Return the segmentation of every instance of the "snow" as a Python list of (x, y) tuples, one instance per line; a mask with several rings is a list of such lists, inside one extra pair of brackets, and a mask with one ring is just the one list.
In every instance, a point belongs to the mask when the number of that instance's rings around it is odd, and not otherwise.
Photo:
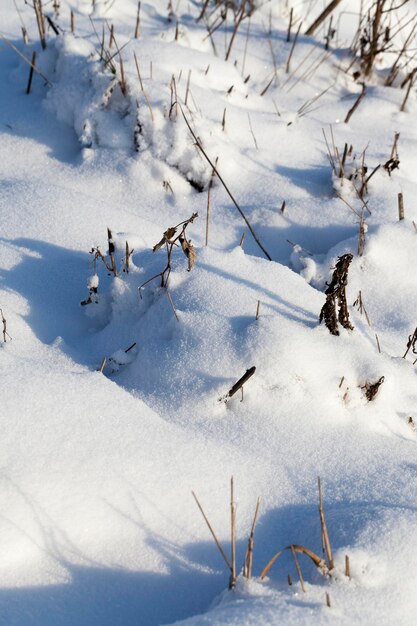
[[(367, 94), (347, 124), (343, 121), (362, 88), (345, 69), (358, 18), (356, 2), (345, 0), (335, 14), (337, 33), (326, 54), (323, 41), (328, 24), (312, 38), (301, 33), (286, 74), (288, 3), (255, 2), (256, 10), (242, 24), (226, 63), (224, 27), (208, 38), (204, 20), (196, 21), (203, 3), (174, 2), (170, 19), (165, 1), (141, 2), (140, 37), (135, 41), (136, 0), (62, 0), (58, 17), (50, 4), (44, 10), (61, 29), (58, 37), (48, 28), (46, 51), (40, 48), (33, 8), (19, 0), (4, 0), (0, 9), (0, 33), (29, 59), (36, 50), (36, 65), (51, 84), (35, 73), (30, 95), (25, 94), (29, 65), (1, 38), (0, 43), (0, 212), (0, 303), (8, 339), (1, 343), (0, 621), (8, 626), (43, 626), (297, 624), (415, 625), (417, 559), (416, 465), (417, 401), (415, 353), (406, 347), (417, 325), (417, 310), (416, 97), (415, 86), (402, 113), (404, 67), (392, 87), (383, 86), (391, 56), (384, 53), (367, 85)], [(318, 318), (338, 256), (352, 254), (346, 296), (353, 329), (333, 336)], [(305, 586), (303, 591), (289, 550), (281, 556), (263, 581), (259, 576), (269, 559), (286, 545), (302, 545), (322, 556), (317, 476), (323, 487), (324, 510), (335, 563), (331, 576), (324, 577), (304, 555), (298, 555)], [(193, 499), (193, 490), (230, 558), (230, 476), (237, 504), (237, 585), (227, 589), (230, 574)], [(168, 292), (160, 287), (171, 240), (152, 251), (168, 229), (184, 222), (199, 212), (184, 232), (196, 249), (197, 262), (190, 272), (182, 247), (173, 244)], [(254, 539), (253, 578), (243, 578), (241, 570), (258, 495), (262, 501)], [(187, 121), (234, 198), (272, 260), (267, 259), (187, 127)], [(293, 2), (296, 18), (310, 24), (327, 3)], [(331, 168), (323, 130), (332, 155), (351, 145), (343, 179)], [(101, 33), (109, 46), (109, 24), (113, 24), (116, 41), (110, 49), (116, 75), (100, 61)], [(396, 132), (400, 167), (389, 173), (383, 166), (390, 156)], [(227, 391), (254, 365), (256, 372), (231, 399)], [(369, 173), (380, 164), (360, 199), (362, 165)], [(366, 387), (384, 378), (373, 401), (366, 399)], [(397, 15), (408, 20), (417, 5), (410, 0)], [(366, 238), (362, 255), (357, 254), (361, 217)], [(114, 246), (115, 273), (108, 255), (107, 228)], [(398, 221), (398, 193), (404, 196), (405, 220)], [(116, 43), (123, 59), (126, 95), (119, 84), (121, 66)], [(211, 209), (206, 247), (206, 215), (209, 184)], [(29, 44), (21, 42), (21, 19), (29, 32)], [(345, 575), (345, 554), (350, 558), (350, 578)], [(74, 12), (75, 33), (70, 30), (70, 10)], [(405, 31), (396, 36), (403, 46)]]

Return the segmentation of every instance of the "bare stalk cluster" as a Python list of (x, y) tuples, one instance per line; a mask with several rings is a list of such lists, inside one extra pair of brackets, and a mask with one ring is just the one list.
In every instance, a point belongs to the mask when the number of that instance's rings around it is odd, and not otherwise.
[[(234, 481), (232, 476), (230, 483), (230, 512), (231, 534), (230, 557), (228, 557), (215, 532), (209, 521), (207, 516), (194, 491), (191, 492), (202, 515), (230, 573), (229, 582), (229, 590), (235, 589), (237, 578), (236, 551), (236, 504), (234, 496)], [(243, 577), (250, 579), (252, 575), (252, 570), (254, 543), (254, 536), (259, 513), (260, 503), (260, 498), (258, 498), (248, 540), (247, 548), (245, 553), (242, 571)]]
[[(89, 295), (87, 299), (83, 300), (80, 304), (83, 306), (98, 302), (98, 286), (97, 261), (100, 260), (103, 264), (110, 275), (117, 277), (119, 273), (117, 267), (115, 256), (116, 248), (111, 230), (107, 227), (108, 250), (105, 256), (99, 247), (100, 246), (92, 247), (89, 252), (93, 257), (93, 277), (88, 281)], [(127, 240), (125, 243), (125, 250), (124, 265), (122, 271), (125, 273), (129, 273), (131, 258), (134, 250), (130, 248)]]
[(228, 30), (228, 22), (231, 14), (231, 32), (229, 40), (226, 46), (225, 58), (226, 62), (230, 56), (233, 44), (239, 29), (243, 21), (251, 16), (255, 8), (253, 0), (204, 0), (197, 21), (204, 21), (208, 32), (207, 37), (209, 37), (216, 55), (217, 52), (213, 37), (213, 34), (223, 26)]
[(175, 316), (178, 321), (178, 318), (176, 310), (170, 294), (168, 290), (168, 282), (172, 267), (172, 256), (174, 248), (179, 246), (182, 250), (188, 261), (188, 271), (191, 271), (196, 261), (196, 254), (195, 249), (191, 241), (187, 236), (187, 227), (198, 217), (198, 213), (193, 213), (190, 218), (174, 226), (167, 229), (164, 233), (161, 240), (153, 247), (153, 253), (164, 247), (165, 247), (167, 258), (166, 264), (163, 270), (144, 282), (139, 288), (139, 294), (144, 286), (157, 278), (160, 278), (160, 287), (164, 289)]

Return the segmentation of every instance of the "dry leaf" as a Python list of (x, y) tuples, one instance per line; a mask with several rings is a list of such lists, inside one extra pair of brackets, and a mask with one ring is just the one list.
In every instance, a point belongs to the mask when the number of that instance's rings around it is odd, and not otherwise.
[(272, 558), (265, 567), (261, 574), (261, 579), (263, 579), (269, 572), (272, 566), (281, 555), (284, 551), (292, 549), (296, 552), (303, 553), (311, 559), (318, 569), (320, 569), (325, 576), (330, 573), (326, 564), (322, 559), (309, 549), (305, 547), (300, 545), (293, 545), (287, 546), (273, 556)]
[(182, 234), (179, 239), (182, 249), (188, 260), (188, 271), (190, 271), (195, 264), (196, 260), (196, 254), (195, 249), (191, 242), (186, 239)]
[(153, 248), (153, 252), (157, 251), (158, 250), (167, 242), (173, 237), (176, 232), (176, 228), (174, 227), (170, 227), (164, 233), (163, 237)]

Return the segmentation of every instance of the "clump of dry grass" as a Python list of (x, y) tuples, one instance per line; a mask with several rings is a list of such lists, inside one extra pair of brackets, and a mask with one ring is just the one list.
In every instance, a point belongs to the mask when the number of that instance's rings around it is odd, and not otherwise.
[[(230, 500), (231, 532), (230, 558), (228, 557), (215, 532), (209, 521), (207, 516), (194, 491), (191, 492), (216, 544), (230, 573), (229, 584), (229, 590), (235, 589), (237, 578), (236, 555), (236, 503), (234, 497), (234, 480), (232, 476), (230, 483)], [(254, 516), (248, 540), (248, 546), (245, 555), (242, 573), (245, 578), (250, 579), (252, 575), (252, 564), (254, 545), (254, 536), (259, 512), (260, 502), (260, 498), (258, 498)]]
[[(281, 555), (287, 551), (291, 551), (302, 590), (305, 592), (305, 587), (300, 565), (297, 558), (297, 554), (303, 554), (308, 557), (322, 574), (327, 578), (333, 576), (335, 569), (331, 546), (324, 511), (322, 490), (320, 478), (318, 478), (319, 502), (318, 508), (320, 521), (323, 556), (321, 557), (309, 548), (305, 546), (291, 543), (283, 548), (270, 559), (261, 572), (260, 579), (264, 580)], [(193, 490), (192, 494), (227, 567), (230, 574), (229, 583), (229, 589), (234, 589), (238, 576), (236, 568), (236, 504), (234, 498), (234, 485), (232, 476), (231, 483), (230, 511), (231, 515), (231, 535), (230, 558), (226, 553), (215, 532), (203, 508)], [(260, 504), (260, 498), (258, 498), (249, 536), (242, 569), (242, 577), (250, 579), (252, 575), (252, 570), (254, 546), (254, 536), (259, 514)], [(349, 556), (345, 555), (345, 576), (350, 579), (350, 565)], [(288, 574), (288, 582), (292, 586), (292, 579)], [(330, 606), (330, 600), (326, 603)]]

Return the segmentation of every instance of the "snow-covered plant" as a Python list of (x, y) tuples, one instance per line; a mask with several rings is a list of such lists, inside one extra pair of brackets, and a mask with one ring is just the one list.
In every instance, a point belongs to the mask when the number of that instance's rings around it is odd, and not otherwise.
[[(87, 286), (89, 290), (89, 297), (79, 303), (83, 306), (98, 302), (98, 291), (99, 279), (97, 271), (97, 260), (100, 259), (108, 271), (116, 278), (118, 274), (115, 258), (115, 252), (116, 250), (111, 230), (107, 227), (108, 247), (108, 260), (97, 245), (90, 250), (90, 254), (94, 255), (93, 260), (93, 274), (87, 279)], [(124, 271), (128, 272), (130, 257), (133, 251), (130, 251), (128, 243), (126, 241), (126, 248), (125, 267)]]

